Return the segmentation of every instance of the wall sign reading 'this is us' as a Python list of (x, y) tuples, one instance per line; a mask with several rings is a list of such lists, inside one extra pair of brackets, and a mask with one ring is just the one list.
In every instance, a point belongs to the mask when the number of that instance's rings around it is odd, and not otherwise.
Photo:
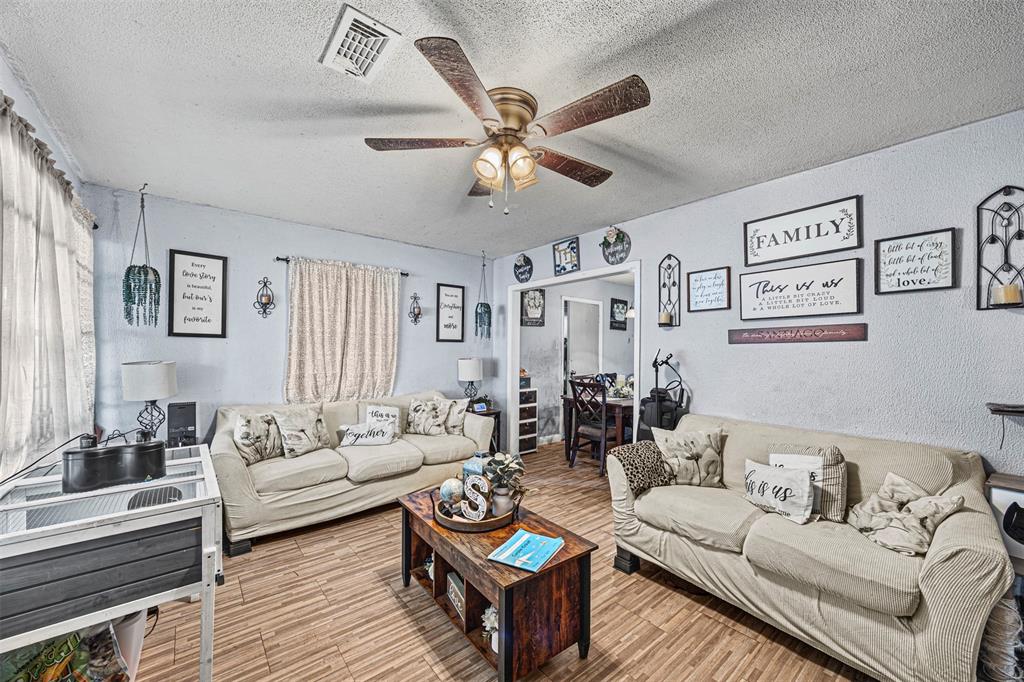
[(861, 302), (861, 259), (855, 258), (818, 264), (741, 274), (739, 279), (741, 320), (749, 320), (851, 314), (859, 314)]

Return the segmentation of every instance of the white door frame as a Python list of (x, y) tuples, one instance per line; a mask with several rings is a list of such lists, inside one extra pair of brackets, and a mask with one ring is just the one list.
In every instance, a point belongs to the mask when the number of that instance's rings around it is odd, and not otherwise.
[[(616, 274), (629, 273), (633, 275), (633, 306), (638, 316), (634, 318), (633, 361), (633, 371), (636, 389), (640, 386), (641, 306), (641, 263), (638, 259), (617, 265), (597, 268), (520, 284), (508, 285), (506, 322), (507, 354), (506, 359), (507, 379), (508, 451), (516, 455), (519, 451), (519, 396), (520, 310), (520, 291), (549, 287), (567, 283), (594, 279)], [(639, 416), (639, 391), (634, 394), (633, 431), (635, 440)]]
[[(559, 358), (559, 378), (564, 381), (566, 371), (565, 364), (565, 341), (567, 337), (566, 315), (565, 304), (571, 302), (596, 305), (598, 309), (598, 368), (597, 373), (603, 373), (603, 346), (604, 326), (603, 301), (562, 295), (560, 304), (562, 328), (561, 333), (562, 343), (560, 347)], [(563, 433), (564, 429), (561, 410), (559, 416), (559, 434)], [(540, 437), (538, 433), (538, 446)]]

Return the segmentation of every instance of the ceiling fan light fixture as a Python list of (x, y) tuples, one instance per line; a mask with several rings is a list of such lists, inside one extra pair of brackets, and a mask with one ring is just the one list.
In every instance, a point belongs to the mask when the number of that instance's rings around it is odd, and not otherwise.
[(504, 172), (505, 157), (502, 149), (495, 145), (491, 145), (486, 148), (473, 163), (473, 170), (478, 179), (484, 184), (491, 185), (501, 180)]
[(515, 144), (509, 150), (507, 154), (508, 165), (510, 174), (515, 181), (526, 180), (533, 176), (536, 165), (535, 161), (527, 148), (521, 144)]
[(537, 183), (539, 181), (532, 172), (530, 175), (522, 179), (520, 179), (513, 177), (514, 188), (516, 192), (523, 190)]

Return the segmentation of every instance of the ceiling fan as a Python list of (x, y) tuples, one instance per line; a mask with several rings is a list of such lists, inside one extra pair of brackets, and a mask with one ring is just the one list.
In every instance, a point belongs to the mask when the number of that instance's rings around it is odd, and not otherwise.
[(517, 192), (536, 183), (536, 164), (594, 188), (613, 175), (609, 170), (542, 146), (526, 147), (525, 141), (551, 137), (650, 105), (650, 92), (640, 76), (632, 75), (536, 119), (537, 101), (529, 92), (513, 87), (485, 88), (458, 42), (445, 37), (427, 37), (415, 41), (415, 45), (433, 67), (483, 124), (486, 137), (481, 140), (462, 138), (365, 138), (365, 144), (377, 151), (386, 151), (487, 146), (471, 165), (477, 178), (468, 196), (485, 196), (494, 191), (507, 190), (510, 180)]

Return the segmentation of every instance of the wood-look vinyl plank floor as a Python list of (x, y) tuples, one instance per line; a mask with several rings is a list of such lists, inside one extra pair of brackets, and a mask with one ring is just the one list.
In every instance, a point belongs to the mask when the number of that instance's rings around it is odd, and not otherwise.
[[(394, 506), (255, 541), (251, 554), (224, 558), (225, 583), (216, 590), (215, 680), (219, 682), (411, 680), (489, 682), (497, 675), (416, 584), (404, 589), (400, 577), (401, 512)], [(592, 563), (592, 643), (588, 660), (579, 660), (575, 646), (561, 653), (525, 680), (536, 682), (613, 680), (617, 682), (664, 681), (764, 682), (866, 680), (864, 676), (715, 597), (689, 595), (677, 586), (672, 576), (646, 563), (638, 573), (626, 575), (612, 569), (614, 547), (608, 483), (584, 454), (572, 470), (564, 463), (562, 444), (553, 444), (527, 456), (527, 506), (599, 544)], [(175, 603), (163, 606), (157, 627), (145, 640), (139, 682), (197, 681), (199, 603)]]

